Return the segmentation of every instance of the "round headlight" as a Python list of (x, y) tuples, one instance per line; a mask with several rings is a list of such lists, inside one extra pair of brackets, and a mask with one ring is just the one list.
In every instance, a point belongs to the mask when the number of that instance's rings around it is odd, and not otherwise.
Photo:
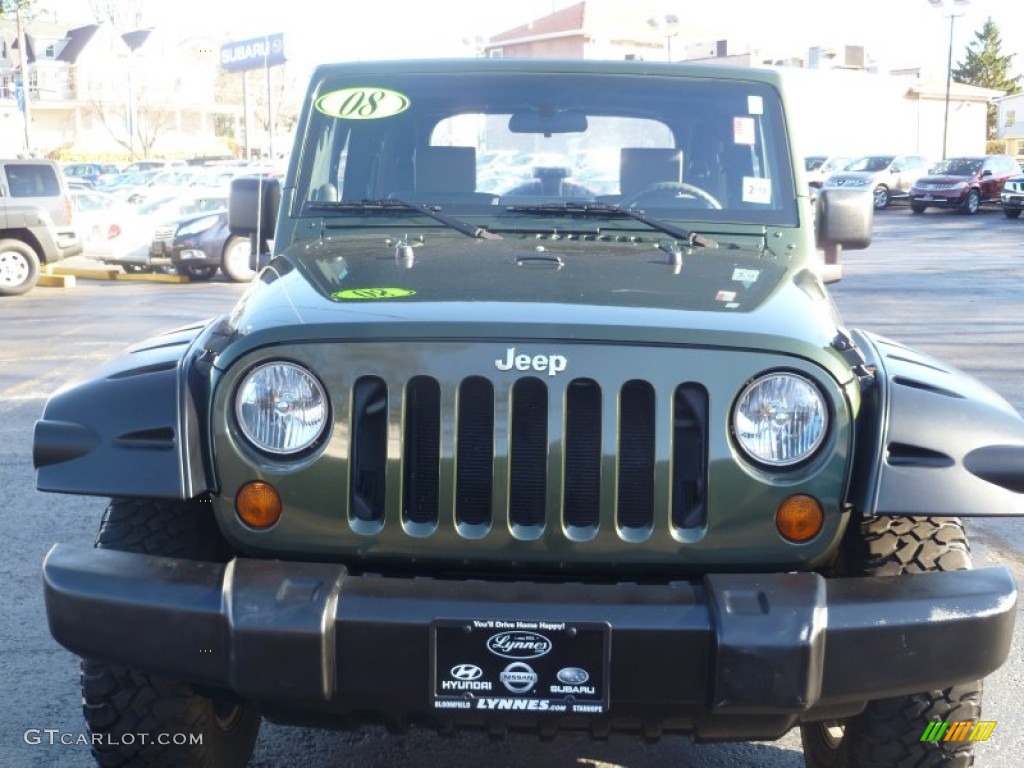
[(786, 467), (800, 462), (811, 456), (824, 441), (828, 424), (828, 410), (824, 399), (817, 387), (805, 377), (792, 373), (777, 372), (760, 376), (744, 388), (733, 409), (733, 429), (740, 448), (754, 461), (776, 467)]
[(289, 454), (301, 452), (314, 444), (323, 433), (328, 421), (328, 403), (323, 387), (312, 373), (297, 365), (284, 362), (274, 362), (257, 366), (245, 376), (237, 390), (235, 408), (238, 422), (245, 436), (259, 449), (274, 454)]

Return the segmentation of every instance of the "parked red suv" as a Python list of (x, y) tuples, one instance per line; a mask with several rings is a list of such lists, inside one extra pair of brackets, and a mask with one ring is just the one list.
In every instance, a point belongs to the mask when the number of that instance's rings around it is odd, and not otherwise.
[(1007, 178), (1020, 173), (1020, 168), (1014, 159), (1007, 155), (989, 155), (983, 156), (950, 158), (937, 163), (926, 176), (920, 177), (910, 190), (911, 209), (915, 213), (922, 213), (929, 207), (954, 208), (965, 214), (975, 214), (983, 203), (999, 203), (1002, 190)]

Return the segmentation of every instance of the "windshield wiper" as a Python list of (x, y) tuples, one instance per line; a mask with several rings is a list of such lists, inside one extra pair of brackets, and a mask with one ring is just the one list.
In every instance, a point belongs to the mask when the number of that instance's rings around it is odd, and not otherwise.
[(338, 202), (320, 201), (307, 203), (307, 209), (314, 210), (371, 213), (385, 213), (414, 211), (433, 219), (471, 237), (485, 239), (502, 239), (501, 236), (484, 228), (445, 214), (434, 208), (420, 204), (397, 199), (381, 199), (379, 200), (364, 200), (357, 202)]
[(621, 217), (630, 218), (678, 239), (686, 241), (689, 245), (713, 248), (718, 248), (717, 242), (700, 234), (650, 216), (641, 211), (606, 203), (586, 202), (567, 202), (535, 205), (509, 206), (507, 210), (518, 213), (553, 214), (566, 216)]

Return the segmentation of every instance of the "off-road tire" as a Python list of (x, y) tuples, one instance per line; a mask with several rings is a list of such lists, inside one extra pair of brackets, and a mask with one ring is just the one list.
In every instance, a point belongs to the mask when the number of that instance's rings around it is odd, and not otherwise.
[[(839, 723), (814, 723), (800, 726), (807, 768), (891, 768), (898, 765), (913, 768), (967, 768), (974, 763), (974, 743), (969, 741), (922, 742), (920, 738), (929, 722), (976, 720), (981, 716), (982, 682), (976, 681), (938, 690), (870, 702), (862, 713)], [(970, 569), (971, 563), (967, 537), (959, 518), (878, 517), (850, 525), (834, 570), (836, 576), (886, 576)], [(828, 728), (842, 725), (845, 731), (838, 740), (830, 739)]]
[(0, 242), (0, 296), (7, 296), (18, 295), (28, 292), (38, 281), (41, 269), (39, 256), (33, 248), (23, 241), (12, 238), (2, 238)]
[[(213, 699), (183, 682), (165, 679), (97, 660), (83, 659), (81, 669), (84, 714), (92, 742), (92, 753), (98, 765), (108, 768), (127, 766), (186, 766), (200, 768), (241, 768), (249, 761), (261, 722), (257, 708), (227, 695)], [(99, 548), (196, 560), (225, 561), (232, 555), (214, 522), (210, 505), (198, 500), (183, 502), (142, 499), (114, 499), (106, 510), (95, 544)], [(196, 736), (202, 736), (202, 744), (190, 743)], [(186, 744), (176, 744), (184, 734)], [(138, 736), (146, 733), (146, 743)]]

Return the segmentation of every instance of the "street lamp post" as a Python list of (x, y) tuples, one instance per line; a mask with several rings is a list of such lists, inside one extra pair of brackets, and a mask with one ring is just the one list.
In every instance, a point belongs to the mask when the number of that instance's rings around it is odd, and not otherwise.
[(948, 16), (950, 22), (949, 43), (948, 50), (943, 128), (942, 159), (945, 160), (947, 156), (947, 145), (951, 81), (954, 26), (955, 19), (963, 15), (963, 12), (955, 13), (952, 8), (956, 6), (967, 6), (971, 0), (928, 0), (932, 7), (941, 10), (950, 9)]
[(663, 20), (653, 17), (648, 18), (647, 23), (652, 29), (659, 30), (665, 38), (666, 42), (666, 53), (667, 61), (672, 61), (672, 38), (678, 34), (676, 29), (679, 24), (679, 19), (677, 15), (673, 14), (665, 14)]

